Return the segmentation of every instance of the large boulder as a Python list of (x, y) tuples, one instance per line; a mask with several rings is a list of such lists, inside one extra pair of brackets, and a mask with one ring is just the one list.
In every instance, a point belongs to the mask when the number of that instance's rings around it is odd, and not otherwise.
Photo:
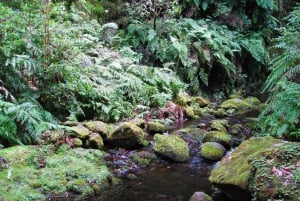
[(189, 201), (213, 201), (213, 199), (205, 193), (203, 192), (195, 192), (192, 196)]
[(260, 137), (256, 138), (251, 138), (243, 142), (239, 146), (234, 152), (227, 156), (222, 159), (218, 166), (217, 166), (211, 171), (209, 179), (211, 183), (222, 190), (226, 192), (229, 197), (234, 200), (242, 200), (246, 201), (251, 199), (251, 192), (249, 188), (249, 182), (252, 176), (251, 171), (253, 167), (252, 162), (253, 161), (258, 158), (261, 153), (269, 147), (274, 146), (279, 143), (282, 143), (282, 140), (278, 140), (271, 137)]
[(220, 160), (224, 155), (226, 151), (225, 147), (219, 143), (213, 142), (206, 142), (201, 146), (201, 150), (200, 153), (203, 158), (214, 161)]
[(122, 124), (111, 133), (107, 139), (110, 144), (114, 146), (126, 148), (130, 148), (129, 149), (143, 146), (144, 142), (145, 133), (144, 132), (141, 128), (132, 123), (128, 122), (126, 122)]
[(49, 200), (49, 195), (61, 194), (66, 196), (60, 199), (69, 199), (66, 192), (74, 192), (78, 195), (78, 199), (86, 197), (95, 193), (99, 193), (102, 189), (108, 185), (112, 178), (112, 176), (106, 166), (104, 161), (105, 153), (99, 150), (85, 149), (81, 148), (69, 149), (67, 145), (62, 145), (57, 149), (52, 145), (47, 146), (16, 146), (0, 150), (0, 181), (1, 185), (0, 192), (0, 200), (36, 200), (43, 201)]
[(83, 125), (87, 127), (87, 128), (93, 132), (99, 133), (104, 140), (106, 140), (109, 134), (109, 126), (105, 123), (101, 121), (90, 121), (88, 122), (84, 122)]
[(173, 160), (177, 162), (184, 162), (189, 160), (189, 148), (187, 143), (177, 135), (171, 135), (169, 136), (157, 134), (155, 135), (154, 136), (154, 146), (153, 148), (155, 152), (156, 153), (162, 156)]
[(219, 131), (211, 131), (209, 132), (208, 132), (204, 135), (203, 142), (215, 142), (219, 143), (228, 148), (229, 147), (230, 147), (232, 143), (231, 136), (226, 133)]

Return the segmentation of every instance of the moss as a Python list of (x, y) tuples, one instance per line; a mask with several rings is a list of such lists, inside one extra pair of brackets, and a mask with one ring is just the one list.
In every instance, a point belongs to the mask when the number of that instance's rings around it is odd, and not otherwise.
[(140, 166), (144, 167), (148, 166), (151, 162), (157, 159), (156, 155), (150, 152), (146, 151), (142, 151), (135, 153), (131, 156), (132, 160)]
[(251, 161), (251, 175), (249, 185), (250, 190), (254, 193), (255, 198), (263, 201), (270, 200), (274, 200), (278, 198), (287, 201), (293, 201), (299, 199), (300, 195), (300, 185), (299, 181), (300, 181), (299, 175), (300, 175), (299, 169), (300, 157), (300, 143), (287, 142), (283, 142), (275, 146), (271, 146), (260, 153), (255, 159)]
[(218, 110), (214, 111), (214, 113), (213, 114), (217, 117), (221, 117), (221, 118), (225, 116), (227, 116), (227, 114), (224, 109), (220, 108)]
[(226, 133), (228, 133), (227, 128), (224, 126), (228, 126), (228, 124), (227, 120), (223, 121), (225, 120), (213, 120), (210, 122), (210, 126), (212, 130), (220, 131)]
[(73, 138), (73, 144), (72, 142), (73, 147), (82, 147), (83, 145), (83, 143), (81, 139), (77, 138)]
[(71, 127), (71, 131), (74, 133), (70, 136), (72, 136), (82, 139), (87, 139), (89, 135), (91, 132), (90, 130), (85, 127), (81, 125), (77, 125), (79, 126)]
[(144, 119), (140, 118), (135, 118), (131, 120), (130, 121), (130, 122), (143, 129), (144, 129), (146, 125), (146, 121)]
[(190, 126), (192, 127), (188, 127), (175, 131), (177, 132), (174, 132), (175, 135), (179, 135), (180, 136), (185, 137), (198, 141), (202, 141), (206, 131), (201, 129), (197, 127), (194, 127)]
[(188, 160), (189, 160), (189, 148), (187, 143), (178, 136), (176, 135), (171, 135), (169, 136), (157, 134), (155, 135), (154, 136), (154, 143), (155, 141), (153, 148), (156, 153), (162, 156), (173, 160), (179, 162), (184, 162)]
[(188, 106), (184, 107), (184, 109), (185, 113), (188, 118), (193, 118), (191, 119), (195, 118), (195, 114), (193, 108)]
[(65, 146), (61, 146), (56, 152), (53, 146), (17, 146), (6, 149), (0, 150), (0, 157), (7, 162), (8, 165), (0, 169), (1, 186), (0, 193), (0, 200), (47, 200), (45, 195), (49, 192), (54, 194), (63, 193), (72, 188), (76, 188), (76, 186), (72, 187), (73, 182), (75, 185), (77, 179), (81, 179), (85, 181), (85, 186), (84, 188), (89, 190), (83, 192), (87, 192), (94, 193), (93, 188), (89, 185), (89, 181), (93, 181), (95, 184), (102, 185), (106, 183), (111, 177), (110, 173), (102, 160), (104, 153), (98, 150), (91, 150), (79, 148), (77, 149), (70, 149)]
[(246, 190), (248, 187), (248, 181), (250, 177), (250, 168), (251, 170), (250, 162), (256, 158), (263, 150), (275, 144), (282, 142), (281, 140), (278, 140), (271, 137), (264, 137), (262, 138), (251, 138), (245, 141), (229, 156), (222, 159), (220, 164), (216, 168), (212, 170), (209, 178), (210, 182), (220, 187), (220, 186), (233, 185)]
[(200, 153), (203, 158), (208, 159), (213, 161), (220, 160), (223, 156), (226, 150), (223, 145), (220, 144), (215, 142), (205, 142), (201, 147), (201, 151)]
[(230, 147), (232, 142), (231, 141), (231, 136), (226, 133), (219, 131), (211, 131), (206, 133), (203, 139), (203, 142), (217, 142), (221, 144), (226, 147)]
[(208, 105), (209, 103), (210, 102), (206, 99), (200, 96), (196, 97), (195, 96), (192, 100), (192, 102), (198, 103), (200, 107), (204, 107)]
[(104, 146), (103, 140), (101, 136), (100, 135), (96, 133), (92, 133), (89, 137), (89, 146), (92, 148), (98, 149), (102, 149)]
[(254, 97), (248, 97), (244, 100), (253, 106), (257, 106), (261, 104), (260, 100), (258, 98)]
[(240, 134), (243, 128), (243, 125), (241, 124), (233, 124), (235, 125), (231, 126), (230, 132), (232, 135), (236, 135)]
[(109, 134), (109, 128), (107, 124), (103, 122), (99, 121), (91, 121), (89, 122), (85, 122), (83, 123), (84, 125), (85, 126), (90, 130), (94, 132), (99, 133), (104, 140), (106, 140)]
[(242, 111), (246, 111), (252, 108), (253, 106), (244, 100), (239, 98), (232, 98), (234, 99), (229, 99), (224, 101), (224, 102), (221, 103), (220, 107), (224, 109), (235, 109), (240, 112)]
[(108, 142), (113, 145), (118, 147), (131, 148), (139, 147), (143, 146), (144, 142), (144, 138), (146, 134), (144, 132), (141, 128), (129, 122), (125, 122), (113, 131), (108, 138)]
[(150, 133), (164, 133), (162, 132), (166, 131), (166, 127), (162, 124), (160, 122), (152, 121), (150, 122), (148, 122), (147, 129)]

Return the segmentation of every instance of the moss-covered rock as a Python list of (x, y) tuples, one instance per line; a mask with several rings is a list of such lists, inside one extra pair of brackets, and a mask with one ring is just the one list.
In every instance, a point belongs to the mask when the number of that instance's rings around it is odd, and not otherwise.
[(191, 197), (189, 201), (213, 201), (213, 200), (210, 196), (203, 192), (195, 192)]
[(188, 127), (175, 131), (173, 134), (180, 136), (184, 138), (186, 138), (198, 141), (202, 141), (204, 136), (206, 132), (206, 131), (201, 129), (197, 127), (189, 126), (191, 127)]
[(189, 160), (189, 148), (187, 143), (178, 136), (176, 135), (171, 135), (169, 136), (157, 134), (155, 135), (154, 136), (154, 144), (153, 148), (155, 152), (156, 153), (162, 156), (173, 160), (179, 162), (184, 162)]
[(221, 118), (225, 116), (227, 116), (227, 115), (226, 111), (222, 108), (217, 109), (216, 112), (215, 110), (213, 114), (217, 117)]
[(92, 133), (89, 137), (89, 146), (92, 148), (98, 149), (102, 149), (104, 146), (103, 140), (101, 136), (99, 135), (101, 134), (96, 133)]
[(243, 125), (241, 124), (236, 124), (232, 125), (230, 129), (230, 133), (233, 135), (237, 135), (241, 133), (243, 128)]
[(232, 143), (231, 138), (231, 136), (226, 133), (219, 131), (212, 131), (208, 132), (204, 135), (203, 142), (215, 142), (219, 143), (228, 148), (229, 147), (230, 147)]
[(130, 148), (129, 149), (143, 146), (145, 134), (143, 130), (139, 127), (130, 122), (126, 122), (122, 124), (112, 132), (108, 138), (108, 141), (111, 145), (119, 147), (128, 148)]
[(204, 107), (208, 105), (209, 103), (210, 102), (206, 99), (200, 96), (196, 97), (195, 96), (192, 100), (193, 102), (198, 103), (200, 107)]
[(151, 162), (156, 160), (157, 159), (156, 155), (148, 151), (139, 151), (141, 152), (137, 152), (132, 155), (131, 156), (132, 160), (141, 167), (145, 167), (149, 165)]
[(130, 121), (130, 122), (143, 129), (146, 127), (146, 121), (144, 119), (140, 118), (135, 118), (131, 120)]
[(154, 134), (155, 133), (162, 133), (166, 131), (166, 127), (164, 125), (157, 121), (150, 121), (152, 122), (148, 122), (147, 128), (147, 132), (148, 130), (149, 132)]
[(71, 127), (71, 132), (72, 130), (71, 136), (82, 139), (87, 139), (91, 132), (90, 130), (82, 125), (78, 125), (78, 126)]
[(260, 155), (250, 162), (251, 168), (251, 173), (249, 184), (249, 188), (253, 195), (255, 199), (262, 201), (277, 200), (280, 198), (280, 200), (289, 201), (294, 201), (299, 200), (300, 196), (300, 143), (292, 142), (281, 142), (283, 143), (271, 146), (263, 151)]
[(214, 142), (206, 142), (201, 146), (201, 150), (200, 153), (202, 157), (209, 160), (216, 161), (221, 159), (225, 153), (226, 149), (225, 148), (222, 144)]
[(72, 141), (73, 139), (72, 146), (75, 147), (82, 147), (83, 145), (83, 143), (81, 139), (77, 138), (73, 138)]
[(249, 184), (248, 182), (251, 177), (250, 171), (252, 167), (251, 162), (255, 159), (261, 154), (263, 150), (274, 145), (283, 142), (280, 140), (278, 140), (271, 137), (264, 137), (262, 138), (251, 138), (247, 140), (240, 144), (238, 148), (230, 155), (222, 159), (218, 166), (213, 169), (210, 174), (209, 180), (216, 186), (226, 192), (229, 197), (235, 200), (249, 200), (251, 196), (251, 193), (249, 189)]
[(109, 126), (105, 123), (101, 121), (91, 121), (87, 122), (84, 122), (83, 125), (87, 127), (87, 128), (93, 132), (99, 133), (104, 141), (105, 140), (106, 140), (109, 134)]
[(225, 133), (229, 133), (228, 132), (226, 127), (228, 126), (228, 124), (227, 120), (213, 120), (210, 122), (210, 126), (211, 130), (220, 131)]
[(16, 146), (0, 150), (1, 165), (0, 172), (1, 183), (0, 194), (0, 200), (38, 200), (36, 201), (46, 200), (46, 193), (58, 194), (79, 189), (79, 184), (81, 189), (80, 190), (75, 191), (81, 195), (85, 195), (95, 193), (94, 186), (102, 186), (107, 185), (107, 182), (111, 180), (111, 175), (102, 159), (105, 153), (98, 150), (92, 150), (79, 148), (75, 149), (69, 149), (66, 145), (62, 145), (57, 151), (53, 146)]
[(193, 108), (189, 106), (187, 106), (183, 108), (185, 112), (186, 117), (187, 117), (191, 119), (195, 118), (195, 114)]
[(238, 111), (239, 112), (246, 111), (252, 108), (254, 106), (244, 100), (239, 98), (232, 98), (234, 99), (229, 99), (222, 102), (220, 106), (222, 108), (226, 110), (227, 109), (234, 109)]
[(259, 99), (255, 97), (248, 97), (244, 100), (253, 106), (259, 106), (261, 103)]

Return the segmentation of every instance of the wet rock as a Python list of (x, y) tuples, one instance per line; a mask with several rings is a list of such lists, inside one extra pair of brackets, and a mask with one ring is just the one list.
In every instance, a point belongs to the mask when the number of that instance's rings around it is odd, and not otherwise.
[(88, 122), (85, 122), (82, 124), (88, 128), (88, 129), (92, 131), (100, 134), (104, 141), (105, 140), (106, 140), (109, 134), (109, 126), (105, 123), (101, 121), (92, 121)]
[(219, 131), (212, 131), (208, 132), (204, 135), (203, 142), (215, 142), (219, 143), (228, 148), (229, 147), (230, 147), (232, 142), (231, 140), (231, 136), (223, 132)]
[(192, 196), (189, 201), (213, 201), (213, 200), (210, 196), (203, 192), (195, 192)]
[[(62, 145), (56, 150), (53, 146), (49, 145), (47, 146), (16, 146), (0, 150), (0, 158), (4, 158), (10, 165), (9, 167), (0, 169), (1, 186), (0, 191), (0, 200), (37, 200), (42, 201), (47, 199), (46, 193), (53, 194), (63, 194), (70, 190), (78, 193), (78, 197), (96, 193), (94, 186), (104, 187), (103, 186), (108, 185), (108, 182), (112, 177), (105, 164), (102, 160), (105, 153), (99, 150), (84, 149), (82, 148), (70, 149), (67, 145)], [(11, 171), (10, 179), (3, 179), (8, 177), (8, 173)]]
[(154, 136), (154, 144), (153, 148), (155, 152), (156, 153), (162, 156), (173, 160), (177, 162), (184, 162), (189, 160), (189, 148), (187, 143), (178, 136), (176, 135), (171, 135), (169, 136), (157, 134), (155, 135)]
[(148, 130), (149, 132), (154, 134), (155, 133), (162, 133), (166, 131), (166, 127), (162, 124), (160, 122), (154, 121), (150, 121), (152, 122), (148, 122), (147, 128), (147, 132)]
[(238, 111), (239, 112), (246, 111), (252, 108), (254, 106), (252, 105), (244, 100), (245, 99), (236, 98), (232, 98), (234, 99), (229, 99), (222, 102), (220, 106), (222, 108), (226, 110), (229, 109), (234, 109)]
[(209, 179), (214, 185), (222, 190), (227, 193), (227, 196), (234, 200), (250, 200), (251, 196), (251, 192), (248, 187), (249, 187), (249, 179), (252, 177), (251, 172), (252, 167), (251, 162), (257, 158), (265, 149), (274, 145), (283, 142), (280, 140), (278, 140), (271, 137), (264, 137), (262, 138), (251, 138), (243, 142), (234, 152), (227, 156), (223, 158), (218, 166), (212, 170)]
[(214, 142), (205, 142), (201, 147), (201, 151), (200, 153), (203, 158), (214, 161), (220, 160), (224, 155), (226, 151), (225, 147), (222, 144)]
[(144, 132), (141, 128), (129, 122), (126, 122), (122, 124), (112, 132), (108, 138), (108, 141), (111, 145), (119, 147), (128, 148), (130, 148), (129, 149), (143, 146), (144, 142), (145, 133)]
[(87, 139), (91, 132), (91, 131), (82, 125), (77, 125), (79, 126), (71, 127), (72, 134), (70, 135), (74, 137), (76, 138), (85, 139)]
[(89, 145), (91, 148), (98, 149), (102, 149), (104, 146), (103, 140), (101, 136), (99, 135), (101, 134), (96, 133), (92, 133), (89, 137)]
[(148, 151), (139, 151), (141, 152), (134, 153), (131, 157), (133, 161), (141, 167), (147, 167), (151, 162), (156, 160), (157, 159), (156, 155)]
[(204, 134), (205, 136), (206, 131), (201, 129), (197, 127), (193, 127), (191, 126), (186, 128), (185, 128), (175, 131), (174, 134), (184, 138), (186, 139), (190, 139), (198, 141), (202, 141)]
[(82, 147), (83, 145), (83, 143), (81, 139), (79, 138), (73, 138), (73, 141), (72, 146), (75, 147)]
[(131, 174), (127, 174), (126, 177), (127, 179), (132, 180), (136, 180), (138, 178), (135, 174), (129, 173)]

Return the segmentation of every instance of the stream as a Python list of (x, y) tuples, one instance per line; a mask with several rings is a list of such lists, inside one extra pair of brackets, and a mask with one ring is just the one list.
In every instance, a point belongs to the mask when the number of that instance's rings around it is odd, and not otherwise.
[[(159, 162), (152, 163), (146, 167), (139, 167), (130, 160), (131, 155), (139, 151), (152, 151), (151, 138), (149, 147), (138, 150), (112, 149), (106, 150), (109, 154), (108, 160), (110, 161), (109, 166), (114, 175), (121, 179), (121, 183), (111, 186), (102, 191), (102, 193), (83, 200), (102, 201), (188, 201), (194, 192), (198, 191), (202, 191), (210, 195), (216, 201), (232, 201), (223, 194), (213, 187), (208, 180), (209, 174), (216, 163), (202, 159), (200, 155), (199, 155), (201, 144), (200, 140), (195, 140), (188, 137), (184, 137), (188, 142), (190, 149), (190, 160), (185, 163), (177, 163), (160, 158), (158, 158)], [(215, 117), (209, 116), (202, 119), (185, 122), (183, 126), (182, 124), (175, 125), (169, 130), (170, 134), (182, 128), (191, 127), (197, 127), (197, 125), (202, 124), (209, 125), (209, 122)], [(239, 117), (235, 118), (229, 117), (231, 118), (226, 118), (230, 124), (239, 123), (244, 124), (243, 119)], [(129, 174), (134, 175), (134, 179), (126, 177)], [(245, 131), (249, 133), (249, 129), (245, 127)]]

